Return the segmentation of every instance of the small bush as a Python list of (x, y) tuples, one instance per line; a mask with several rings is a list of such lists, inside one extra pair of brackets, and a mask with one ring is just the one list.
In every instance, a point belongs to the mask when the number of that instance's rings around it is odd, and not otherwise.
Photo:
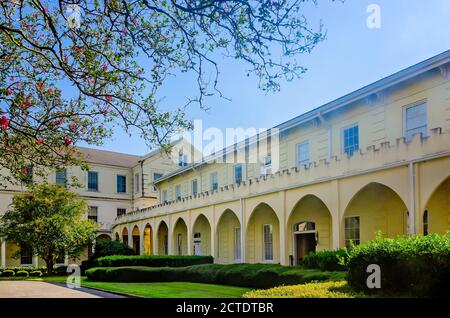
[(15, 276), (15, 272), (12, 270), (7, 269), (2, 272), (2, 277), (11, 277)]
[(347, 268), (347, 264), (349, 255), (349, 251), (346, 249), (339, 249), (334, 251), (321, 251), (307, 254), (304, 259), (302, 265), (306, 268), (310, 268), (319, 269), (325, 271), (345, 271)]
[(29, 275), (28, 271), (22, 270), (20, 270), (16, 272), (15, 275), (17, 277), (28, 277)]
[(149, 256), (145, 255), (137, 256), (119, 256), (115, 255), (111, 256), (102, 257), (93, 261), (93, 264), (97, 267), (113, 267), (136, 266), (159, 267), (180, 267), (203, 264), (208, 264), (213, 263), (213, 256), (169, 256), (159, 255)]
[(361, 297), (362, 295), (351, 290), (346, 281), (333, 281), (329, 282), (316, 282), (299, 285), (274, 287), (270, 289), (258, 290), (248, 292), (243, 295), (244, 298), (350, 298)]
[(67, 275), (67, 266), (65, 265), (59, 265), (54, 268), (53, 273), (58, 276), (63, 276)]
[(311, 281), (342, 280), (346, 274), (341, 272), (325, 272), (299, 267), (289, 267), (272, 264), (233, 264), (227, 265), (209, 264), (184, 267), (123, 267), (93, 268), (86, 271), (86, 276), (91, 280), (100, 281), (123, 282), (169, 282), (174, 281), (195, 282), (257, 288), (268, 288), (281, 285), (289, 285), (306, 283)]
[[(442, 235), (433, 234), (428, 236), (400, 237), (396, 239), (383, 239), (379, 236), (374, 240), (353, 248), (348, 261), (348, 283), (357, 290), (369, 293), (387, 294), (405, 294), (426, 297), (431, 296), (450, 297), (450, 234)], [(376, 264), (380, 266), (381, 272), (381, 289), (368, 289), (366, 282), (368, 275), (366, 271), (369, 264)]]
[(42, 277), (43, 275), (42, 271), (38, 270), (36, 271), (31, 271), (29, 274), (30, 277)]
[(95, 251), (91, 259), (93, 260), (102, 257), (114, 255), (135, 255), (134, 250), (127, 245), (120, 241), (103, 239), (96, 242)]

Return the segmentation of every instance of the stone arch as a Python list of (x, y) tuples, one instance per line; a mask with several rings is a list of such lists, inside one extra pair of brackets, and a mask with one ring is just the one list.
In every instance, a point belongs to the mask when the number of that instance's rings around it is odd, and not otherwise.
[(237, 215), (232, 209), (226, 209), (221, 214), (218, 220), (216, 228), (216, 245), (217, 249), (216, 258), (216, 263), (226, 264), (237, 263), (241, 262), (242, 256), (241, 228), (241, 224)]
[(153, 253), (153, 230), (152, 226), (148, 223), (147, 223), (144, 228), (143, 230), (144, 254), (147, 255), (152, 255)]
[(178, 218), (174, 224), (173, 231), (173, 253), (176, 255), (188, 255), (188, 228), (186, 223), (182, 217), (178, 217)]
[(118, 232), (115, 232), (115, 239), (116, 241), (120, 241), (120, 236)]
[(332, 215), (329, 209), (323, 201), (315, 195), (309, 194), (302, 197), (295, 205), (288, 216), (287, 229), (287, 244), (294, 264), (300, 264), (305, 256), (310, 252), (328, 250), (332, 250)]
[(421, 213), (419, 221), (420, 226), (417, 230), (417, 234), (422, 234), (426, 235), (431, 233), (446, 234), (450, 229), (450, 176), (447, 176), (433, 191), (426, 202), (424, 210)]
[(277, 214), (273, 208), (267, 204), (262, 202), (251, 212), (246, 229), (245, 244), (245, 248), (246, 262), (253, 263), (265, 262), (274, 263), (280, 263), (280, 223)]
[(168, 255), (169, 253), (169, 232), (167, 224), (163, 219), (159, 224), (158, 226), (157, 233), (157, 239), (158, 245), (157, 247), (158, 255)]
[(136, 224), (133, 228), (132, 233), (132, 247), (136, 255), (139, 255), (140, 253), (140, 231), (138, 226)]
[(194, 255), (211, 255), (211, 226), (209, 221), (205, 215), (201, 212), (196, 218), (193, 224), (192, 230), (193, 240), (193, 251), (192, 249)]
[(346, 208), (341, 221), (341, 246), (347, 246), (351, 238), (356, 244), (374, 239), (377, 232), (381, 232), (384, 237), (394, 237), (408, 233), (408, 210), (406, 205), (399, 195), (387, 185), (372, 181), (357, 191), (350, 201)]

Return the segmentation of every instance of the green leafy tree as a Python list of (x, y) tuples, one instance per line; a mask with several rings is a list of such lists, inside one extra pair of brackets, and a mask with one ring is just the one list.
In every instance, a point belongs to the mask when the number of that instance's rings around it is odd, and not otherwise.
[[(150, 145), (167, 147), (170, 137), (180, 129), (189, 129), (192, 123), (186, 116), (186, 107), (192, 103), (206, 109), (205, 98), (214, 94), (222, 96), (219, 86), (219, 61), (222, 57), (244, 61), (243, 75), (255, 76), (259, 87), (266, 91), (280, 90), (280, 81), (296, 79), (307, 70), (299, 61), (299, 56), (309, 53), (325, 36), (320, 23), (315, 28), (311, 28), (303, 12), (308, 4), (316, 5), (316, 0), (203, 0), (199, 1), (181, 0), (57, 0), (1, 0), (0, 8), (0, 166), (9, 170), (12, 174), (1, 174), (0, 178), (10, 182), (24, 179), (28, 172), (27, 167), (35, 166), (34, 174), (44, 174), (49, 169), (37, 169), (41, 167), (59, 168), (72, 164), (81, 164), (82, 160), (73, 145), (79, 143), (100, 144), (118, 125), (129, 133), (137, 133)], [(171, 76), (183, 73), (190, 74), (189, 84), (194, 82), (194, 93), (181, 105), (161, 105), (161, 89)]]
[(69, 255), (69, 257), (77, 257), (85, 246), (95, 238), (96, 224), (85, 217), (87, 209), (86, 202), (80, 199), (77, 195), (58, 185), (44, 184), (32, 187), (29, 191), (15, 195), (12, 201), (12, 208), (0, 217), (0, 236), (6, 240), (20, 245), (25, 244), (30, 247), (34, 255), (41, 257), (46, 262), (48, 275), (52, 273), (56, 259)]

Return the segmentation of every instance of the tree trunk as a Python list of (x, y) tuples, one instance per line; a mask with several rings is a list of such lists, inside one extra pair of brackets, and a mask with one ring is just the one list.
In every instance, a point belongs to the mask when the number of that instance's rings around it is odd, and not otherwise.
[(45, 259), (47, 270), (47, 275), (49, 275), (49, 276), (53, 274), (54, 262), (53, 258), (52, 257)]

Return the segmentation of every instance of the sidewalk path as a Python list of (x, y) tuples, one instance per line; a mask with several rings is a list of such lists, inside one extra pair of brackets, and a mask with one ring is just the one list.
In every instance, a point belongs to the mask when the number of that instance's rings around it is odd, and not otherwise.
[(56, 284), (38, 281), (12, 281), (0, 281), (0, 298), (124, 298), (124, 296), (114, 294), (85, 288), (73, 289), (68, 288), (61, 284)]

